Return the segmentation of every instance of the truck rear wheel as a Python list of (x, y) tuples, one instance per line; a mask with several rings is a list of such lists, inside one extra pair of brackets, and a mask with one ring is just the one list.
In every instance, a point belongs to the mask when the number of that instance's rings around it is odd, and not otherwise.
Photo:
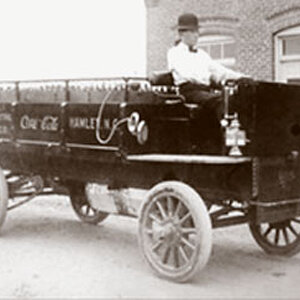
[(212, 244), (212, 227), (210, 218), (204, 202), (195, 190), (183, 183), (175, 181), (169, 181), (158, 184), (150, 190), (145, 201), (142, 206), (139, 218), (139, 243), (146, 261), (154, 271), (157, 274), (161, 277), (178, 282), (184, 282), (193, 277), (196, 273), (204, 268), (207, 263), (210, 256)]
[(8, 188), (5, 176), (4, 175), (3, 171), (0, 167), (0, 228), (1, 228), (5, 220), (7, 212), (8, 202)]
[(81, 188), (79, 187), (75, 189), (70, 189), (70, 196), (71, 204), (78, 218), (82, 221), (89, 224), (96, 225), (100, 223), (106, 219), (107, 218), (109, 214), (102, 212), (100, 212), (91, 207), (89, 203), (86, 198), (84, 187), (83, 185)]
[(263, 250), (269, 254), (274, 255), (288, 256), (292, 256), (300, 252), (300, 217), (296, 217), (280, 222), (274, 223), (252, 224), (249, 225), (252, 235), (258, 244)]

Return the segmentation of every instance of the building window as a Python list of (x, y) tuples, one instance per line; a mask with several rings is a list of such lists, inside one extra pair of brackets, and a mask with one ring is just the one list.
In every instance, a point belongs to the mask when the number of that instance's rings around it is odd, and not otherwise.
[(206, 35), (208, 36), (203, 36), (199, 38), (198, 43), (198, 47), (202, 49), (208, 53), (212, 58), (213, 59), (219, 62), (225, 66), (228, 67), (234, 68), (235, 62), (236, 62), (235, 58), (236, 54), (236, 44), (234, 40), (231, 36), (211, 35)]
[(300, 25), (280, 32), (275, 36), (275, 81), (285, 82), (293, 84), (300, 84)]
[(290, 36), (282, 38), (282, 52), (283, 56), (298, 55), (300, 55), (300, 35), (293, 35), (295, 36)]

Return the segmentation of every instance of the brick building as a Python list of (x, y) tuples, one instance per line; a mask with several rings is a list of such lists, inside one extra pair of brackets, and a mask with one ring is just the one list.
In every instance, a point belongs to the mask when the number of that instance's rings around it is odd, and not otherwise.
[(166, 55), (168, 48), (172, 46), (177, 37), (176, 26), (178, 15), (187, 12), (193, 12), (199, 17), (201, 36), (199, 40), (199, 46), (208, 51), (213, 58), (230, 67), (250, 75), (257, 79), (294, 82), (300, 83), (300, 0), (176, 0), (145, 0), (147, 11), (147, 69), (148, 73), (155, 70), (163, 70), (167, 68)]

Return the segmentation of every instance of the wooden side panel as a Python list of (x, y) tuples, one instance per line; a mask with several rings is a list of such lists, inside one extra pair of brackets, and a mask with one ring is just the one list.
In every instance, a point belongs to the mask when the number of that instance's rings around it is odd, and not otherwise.
[(132, 104), (130, 102), (124, 110), (124, 115), (129, 116), (134, 112), (138, 113), (140, 117), (140, 121), (145, 121), (148, 127), (148, 140), (143, 144), (139, 144), (136, 137), (127, 131), (126, 125), (123, 127), (122, 146), (128, 154), (139, 153), (178, 153), (176, 154), (185, 153), (191, 153), (192, 151), (190, 136), (190, 124), (191, 126), (188, 110), (181, 104), (173, 104), (167, 105), (163, 103), (159, 104), (152, 104), (152, 105), (140, 103), (141, 104)]
[(59, 143), (61, 139), (61, 133), (60, 133), (62, 124), (61, 109), (59, 104), (45, 104), (19, 103), (13, 107), (14, 115), (15, 137), (17, 141), (23, 142), (30, 141), (43, 143), (44, 142), (50, 142)]
[(7, 140), (11, 140), (13, 137), (13, 119), (12, 106), (8, 103), (0, 103), (0, 139)]
[[(66, 145), (77, 146), (83, 145), (90, 146), (101, 146), (101, 144), (96, 138), (97, 122), (97, 117), (98, 117), (101, 104), (72, 104), (67, 105), (65, 109), (65, 116), (66, 120), (65, 129), (65, 139)], [(120, 110), (120, 105), (115, 103), (116, 104), (106, 104), (104, 108), (101, 120), (100, 127), (100, 131), (101, 139), (106, 140), (112, 129), (115, 120), (119, 120)], [(102, 144), (104, 146), (113, 146), (118, 147), (119, 137), (118, 130), (112, 138), (108, 143)]]

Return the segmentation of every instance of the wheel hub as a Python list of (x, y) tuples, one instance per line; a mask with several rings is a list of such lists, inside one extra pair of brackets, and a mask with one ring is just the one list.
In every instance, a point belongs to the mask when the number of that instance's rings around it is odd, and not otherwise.
[(179, 243), (182, 235), (181, 236), (181, 231), (179, 226), (171, 220), (168, 220), (162, 224), (155, 226), (153, 234), (154, 239), (159, 240), (163, 240), (166, 244), (171, 245), (175, 245)]
[(289, 226), (290, 224), (290, 220), (286, 220), (286, 221), (274, 223), (270, 224), (272, 228), (277, 229), (283, 229)]

